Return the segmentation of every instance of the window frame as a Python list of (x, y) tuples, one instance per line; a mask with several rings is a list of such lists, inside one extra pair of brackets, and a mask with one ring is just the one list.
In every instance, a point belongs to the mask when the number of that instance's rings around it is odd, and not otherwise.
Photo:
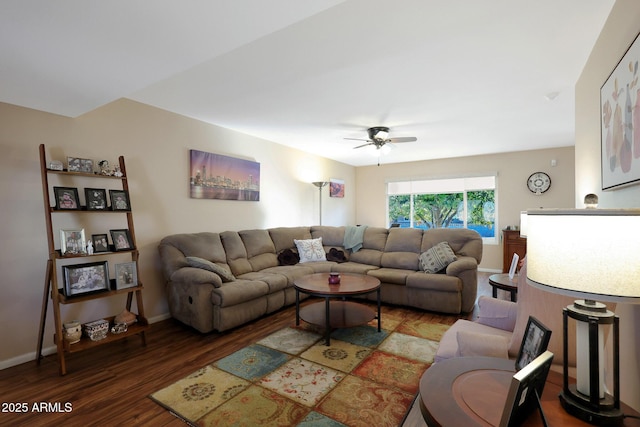
[[(491, 190), (494, 192), (494, 237), (482, 237), (483, 243), (488, 244), (496, 244), (499, 242), (498, 209), (498, 172), (488, 172), (471, 175), (460, 175), (389, 179), (385, 182), (386, 200), (386, 220), (388, 225), (391, 225), (389, 197), (394, 196), (409, 196), (410, 211), (409, 214), (410, 228), (414, 226), (415, 213), (414, 197), (425, 194), (441, 194), (462, 193), (463, 197), (464, 221), (463, 219), (464, 228), (468, 228), (468, 199), (467, 194), (474, 191)], [(417, 189), (433, 186), (437, 188), (441, 184), (443, 189), (439, 191), (422, 191)], [(403, 192), (402, 189), (409, 189), (409, 192)], [(494, 185), (486, 184), (492, 180)], [(394, 185), (396, 189), (390, 189)], [(416, 191), (412, 191), (415, 187)]]

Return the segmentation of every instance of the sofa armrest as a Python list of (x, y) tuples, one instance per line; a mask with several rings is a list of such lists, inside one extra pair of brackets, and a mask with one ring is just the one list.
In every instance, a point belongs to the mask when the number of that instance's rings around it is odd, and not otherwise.
[(196, 284), (211, 284), (218, 289), (222, 286), (222, 280), (219, 275), (210, 271), (204, 269), (191, 267), (184, 267), (175, 271), (171, 276), (170, 281), (175, 282), (182, 283), (191, 285)]
[(478, 298), (478, 302), (479, 310), (476, 322), (489, 326), (512, 332), (514, 330), (517, 318), (517, 304), (513, 302), (509, 301), (492, 298), (483, 295)]
[(477, 270), (478, 264), (474, 258), (465, 256), (458, 256), (457, 260), (450, 263), (446, 268), (446, 274), (452, 276), (460, 276), (464, 271), (471, 270)]

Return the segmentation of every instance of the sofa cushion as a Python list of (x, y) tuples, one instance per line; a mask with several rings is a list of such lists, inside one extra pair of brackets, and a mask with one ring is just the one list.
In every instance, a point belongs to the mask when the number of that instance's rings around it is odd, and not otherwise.
[(517, 317), (517, 304), (510, 301), (497, 299), (482, 295), (478, 299), (478, 315), (477, 322), (486, 325), (508, 331), (512, 331), (514, 330)]
[(235, 281), (235, 277), (230, 271), (223, 267), (219, 265), (205, 259), (199, 257), (191, 256), (186, 257), (187, 261), (191, 267), (199, 268), (204, 269), (210, 271), (219, 275), (223, 282), (228, 282)]
[(509, 339), (503, 336), (492, 334), (477, 333), (464, 330), (459, 330), (456, 335), (458, 346), (457, 356), (482, 356), (489, 357), (508, 358), (508, 351)]
[(309, 227), (276, 227), (268, 230), (274, 245), (277, 254), (286, 249), (290, 249), (295, 248), (294, 239), (302, 240), (309, 239), (313, 237), (310, 232)]
[(298, 250), (298, 253), (300, 257), (300, 263), (310, 262), (317, 261), (326, 261), (326, 254), (323, 247), (322, 242), (322, 237), (315, 239), (299, 240), (295, 239), (294, 242)]
[(453, 251), (447, 242), (441, 242), (421, 254), (419, 258), (421, 268), (427, 273), (436, 273), (444, 269), (452, 262), (457, 260), (457, 258)]

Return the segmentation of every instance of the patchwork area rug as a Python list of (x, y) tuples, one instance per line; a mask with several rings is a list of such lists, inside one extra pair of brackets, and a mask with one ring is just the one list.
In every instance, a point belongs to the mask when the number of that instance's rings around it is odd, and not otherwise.
[(194, 372), (190, 375), (152, 394), (150, 398), (192, 426), (395, 426), (399, 425), (417, 393), (421, 376), (431, 364), (441, 336), (449, 326), (412, 320), (385, 318), (383, 314), (383, 329), (380, 333), (373, 324), (333, 331), (330, 346), (326, 346), (320, 332), (308, 325), (284, 328), (257, 342)]

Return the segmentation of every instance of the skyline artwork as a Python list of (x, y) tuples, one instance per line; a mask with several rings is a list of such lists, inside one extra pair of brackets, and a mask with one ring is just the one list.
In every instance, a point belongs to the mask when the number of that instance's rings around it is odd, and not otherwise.
[(213, 199), (247, 201), (260, 201), (260, 163), (256, 162), (192, 149), (190, 153), (190, 197), (197, 199)]

